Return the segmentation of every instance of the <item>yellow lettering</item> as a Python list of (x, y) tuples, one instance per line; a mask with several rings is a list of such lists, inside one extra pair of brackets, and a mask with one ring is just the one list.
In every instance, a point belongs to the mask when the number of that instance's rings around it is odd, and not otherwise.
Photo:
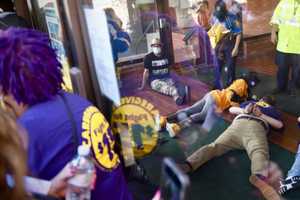
[(139, 105), (140, 105), (142, 101), (140, 97), (136, 97), (134, 103), (134, 104)]

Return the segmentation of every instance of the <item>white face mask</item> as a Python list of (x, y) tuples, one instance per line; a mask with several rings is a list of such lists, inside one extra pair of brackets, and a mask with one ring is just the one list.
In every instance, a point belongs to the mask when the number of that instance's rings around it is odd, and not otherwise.
[(152, 50), (155, 55), (160, 55), (161, 53), (161, 48), (159, 47), (152, 47)]

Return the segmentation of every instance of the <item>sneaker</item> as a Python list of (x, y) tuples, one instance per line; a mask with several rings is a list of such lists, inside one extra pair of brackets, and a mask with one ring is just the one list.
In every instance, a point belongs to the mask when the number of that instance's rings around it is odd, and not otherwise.
[(176, 105), (182, 105), (184, 102), (184, 98), (180, 96), (178, 96), (175, 100)]
[(264, 180), (263, 181), (263, 177), (261, 177), (258, 175), (251, 175), (249, 179), (250, 183), (256, 187), (256, 188), (260, 190), (262, 194), (265, 198), (267, 200), (281, 200), (281, 198), (280, 196), (275, 189), (271, 186)]
[(180, 132), (181, 128), (180, 126), (174, 123), (166, 123), (166, 129), (168, 132), (170, 136), (170, 137), (174, 137)]
[(280, 187), (279, 192), (280, 194), (284, 194), (290, 190), (293, 189), (300, 187), (300, 176), (293, 176), (295, 177), (291, 177), (286, 179), (282, 181), (280, 181)]
[(190, 87), (186, 85), (185, 88), (185, 103), (188, 104), (191, 100), (191, 96)]

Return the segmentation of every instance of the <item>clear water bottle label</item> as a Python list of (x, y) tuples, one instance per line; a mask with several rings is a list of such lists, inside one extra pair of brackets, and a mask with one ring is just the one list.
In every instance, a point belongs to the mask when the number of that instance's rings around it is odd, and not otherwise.
[(90, 187), (93, 177), (93, 173), (81, 173), (83, 174), (78, 174), (70, 179), (68, 182), (70, 184), (77, 187), (87, 188)]

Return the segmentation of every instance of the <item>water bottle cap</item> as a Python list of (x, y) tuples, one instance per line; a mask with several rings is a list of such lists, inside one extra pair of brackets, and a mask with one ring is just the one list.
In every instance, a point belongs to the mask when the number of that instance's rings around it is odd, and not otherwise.
[(77, 150), (79, 156), (88, 156), (90, 152), (90, 148), (89, 147), (84, 145), (80, 145)]

